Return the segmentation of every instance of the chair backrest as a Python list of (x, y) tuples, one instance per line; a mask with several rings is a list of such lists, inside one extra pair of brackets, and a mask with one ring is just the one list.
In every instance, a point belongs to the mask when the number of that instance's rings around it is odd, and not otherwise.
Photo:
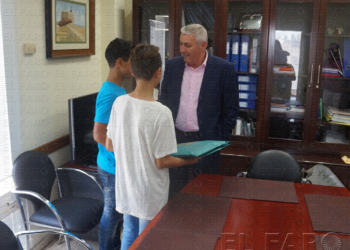
[(59, 182), (60, 193), (61, 192), (63, 197), (81, 197), (94, 199), (104, 201), (104, 195), (102, 190), (94, 180), (89, 176), (90, 174), (84, 171), (75, 169), (64, 168), (60, 168), (56, 171)]
[(283, 151), (277, 150), (267, 150), (256, 155), (252, 161), (248, 169), (246, 177), (253, 178), (271, 180), (287, 181), (300, 183), (302, 179), (302, 174), (300, 166), (298, 162), (289, 154)]
[[(56, 177), (54, 165), (48, 156), (41, 152), (32, 150), (25, 152), (18, 156), (14, 163), (13, 168), (13, 177), (16, 188), (16, 190), (29, 191), (35, 192), (43, 195), (46, 199), (50, 200), (51, 190)], [(32, 197), (23, 195), (21, 197), (28, 199), (32, 202), (36, 210), (40, 208), (43, 204), (38, 200)]]
[(4, 222), (0, 221), (0, 235), (1, 249), (6, 250), (20, 250), (21, 248), (15, 236), (12, 231)]

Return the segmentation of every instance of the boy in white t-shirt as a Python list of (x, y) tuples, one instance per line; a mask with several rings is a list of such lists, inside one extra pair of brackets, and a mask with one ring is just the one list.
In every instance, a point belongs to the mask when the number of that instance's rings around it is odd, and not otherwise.
[(162, 74), (161, 67), (162, 63), (158, 48), (152, 45), (139, 44), (131, 51), (131, 70), (137, 84), (136, 88), (132, 93), (120, 97), (114, 102), (107, 130), (107, 139), (106, 143), (108, 151), (114, 151), (116, 162), (116, 169), (115, 173), (116, 181), (116, 210), (124, 215), (124, 229), (121, 250), (127, 250), (142, 231), (168, 201), (169, 175), (168, 168), (177, 167), (196, 163), (200, 158), (188, 160), (173, 157), (169, 155), (177, 151), (177, 146), (173, 118), (170, 109), (160, 103), (155, 101), (153, 97), (153, 90), (161, 80)]

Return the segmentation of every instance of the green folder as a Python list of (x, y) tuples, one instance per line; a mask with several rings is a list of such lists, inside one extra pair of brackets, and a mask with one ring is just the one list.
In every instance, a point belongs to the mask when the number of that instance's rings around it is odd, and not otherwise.
[(188, 158), (203, 157), (209, 155), (222, 149), (231, 144), (231, 142), (227, 141), (226, 141), (205, 140), (207, 141), (199, 141), (186, 143), (178, 144), (177, 147), (178, 152), (170, 155), (175, 157), (182, 158)]

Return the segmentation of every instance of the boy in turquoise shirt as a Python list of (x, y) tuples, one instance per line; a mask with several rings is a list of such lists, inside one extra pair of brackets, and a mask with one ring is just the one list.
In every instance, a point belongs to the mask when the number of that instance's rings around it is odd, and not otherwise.
[(120, 249), (120, 232), (122, 215), (116, 211), (115, 194), (115, 160), (114, 153), (106, 151), (106, 139), (107, 127), (112, 107), (115, 99), (122, 95), (127, 94), (122, 85), (123, 80), (127, 78), (131, 78), (130, 65), (130, 53), (134, 46), (132, 42), (127, 41), (117, 38), (108, 45), (105, 56), (110, 68), (108, 79), (103, 84), (97, 96), (96, 105), (94, 129), (94, 139), (98, 144), (99, 152), (97, 157), (98, 171), (99, 175), (104, 187), (104, 210), (100, 221), (99, 234), (99, 250)]

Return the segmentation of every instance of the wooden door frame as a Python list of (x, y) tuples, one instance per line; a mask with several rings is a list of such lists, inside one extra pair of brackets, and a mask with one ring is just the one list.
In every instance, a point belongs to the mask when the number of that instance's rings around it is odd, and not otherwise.
[[(234, 140), (243, 141), (253, 143), (260, 143), (261, 141), (263, 129), (264, 107), (266, 99), (265, 98), (265, 93), (266, 77), (267, 69), (268, 43), (269, 26), (270, 0), (254, 0), (254, 2), (262, 2), (263, 6), (263, 19), (262, 23), (261, 32), (260, 66), (258, 78), (258, 88), (257, 90), (258, 98), (256, 101), (256, 137), (247, 137), (243, 136), (239, 137), (235, 137)], [(220, 21), (219, 34), (214, 36), (218, 36), (222, 39), (219, 42), (219, 51), (218, 56), (225, 59), (226, 57), (226, 46), (227, 38), (226, 40), (229, 2), (241, 2), (244, 0), (222, 0), (221, 7), (221, 16)]]
[[(320, 0), (288, 0), (283, 2), (299, 3), (303, 2), (304, 3), (310, 2), (314, 3), (310, 43), (309, 59), (308, 75), (309, 75), (307, 88), (305, 108), (303, 127), (303, 137), (301, 141), (278, 138), (270, 138), (269, 135), (270, 113), (271, 105), (271, 98), (273, 74), (274, 53), (275, 45), (275, 32), (276, 28), (277, 6), (277, 0), (272, 0), (270, 7), (269, 38), (267, 68), (270, 67), (270, 70), (267, 71), (266, 86), (266, 93), (265, 91), (266, 100), (264, 108), (264, 118), (263, 125), (264, 123), (262, 142), (266, 144), (286, 144), (292, 147), (303, 148), (308, 147), (309, 141), (309, 132), (311, 109), (312, 87), (309, 88), (309, 85), (314, 86), (316, 74), (316, 69), (311, 72), (311, 68), (315, 68), (316, 56), (316, 49), (312, 49), (312, 44), (317, 45), (318, 26), (320, 11)], [(312, 83), (311, 80), (311, 74), (312, 76)]]
[(313, 99), (312, 104), (312, 113), (310, 116), (312, 120), (311, 121), (310, 132), (309, 137), (310, 147), (314, 148), (317, 150), (327, 150), (331, 152), (338, 152), (344, 155), (349, 153), (350, 149), (350, 144), (340, 144), (317, 142), (316, 139), (316, 135), (318, 131), (318, 112), (319, 100), (321, 91), (322, 79), (322, 67), (324, 58), (323, 57), (325, 41), (325, 34), (327, 18), (327, 3), (338, 4), (350, 4), (350, 0), (323, 0), (321, 4), (320, 16), (325, 18), (320, 18), (318, 36), (317, 50), (316, 65), (321, 67), (321, 72), (318, 72), (316, 77), (321, 79), (319, 83), (319, 87), (317, 89), (315, 84), (313, 85), (314, 91)]

